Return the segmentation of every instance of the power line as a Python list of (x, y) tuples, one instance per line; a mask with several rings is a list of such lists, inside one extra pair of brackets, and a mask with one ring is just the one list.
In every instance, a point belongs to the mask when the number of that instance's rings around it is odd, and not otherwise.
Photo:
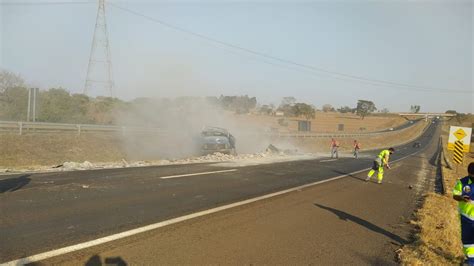
[(94, 4), (98, 1), (57, 1), (53, 2), (45, 1), (25, 2), (22, 2), (18, 1), (20, 2), (0, 2), (0, 5), (5, 6), (39, 6), (56, 5), (60, 5), (79, 4)]
[(438, 88), (426, 87), (383, 80), (370, 78), (333, 71), (321, 68), (274, 56), (223, 41), (179, 27), (159, 19), (151, 17), (141, 13), (117, 5), (109, 2), (108, 4), (118, 9), (161, 25), (192, 36), (214, 43), (237, 50), (245, 52), (263, 58), (294, 66), (315, 72), (319, 74), (323, 73), (330, 76), (335, 79), (347, 81), (356, 81), (378, 86), (382, 85), (392, 87), (396, 87), (402, 89), (406, 89), (431, 92), (454, 93), (465, 93), (472, 94), (473, 92), (469, 90), (454, 90)]

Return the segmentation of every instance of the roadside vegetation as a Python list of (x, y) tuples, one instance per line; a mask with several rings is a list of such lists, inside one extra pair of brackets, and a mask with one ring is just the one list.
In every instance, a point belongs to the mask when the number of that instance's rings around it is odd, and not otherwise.
[[(452, 199), (452, 189), (455, 183), (458, 179), (467, 175), (467, 164), (474, 162), (473, 143), (471, 143), (471, 153), (465, 155), (465, 162), (456, 169), (456, 165), (452, 163), (453, 169), (448, 168), (447, 164), (442, 161), (442, 169), (444, 189), (446, 193), (444, 195), (432, 192), (428, 193), (424, 196), (422, 207), (415, 212), (415, 219), (412, 223), (416, 229), (413, 243), (405, 246), (399, 254), (402, 265), (459, 265), (463, 263), (464, 258), (460, 236), (460, 226), (459, 217), (457, 209), (457, 202)], [(442, 131), (443, 149), (447, 159), (451, 160), (451, 151), (446, 150), (447, 139), (449, 132), (449, 125), (444, 125)], [(461, 125), (470, 127), (474, 121), (473, 116), (463, 116), (459, 122), (459, 117), (452, 122), (453, 125)]]
[[(199, 97), (181, 97), (173, 99), (162, 98), (158, 99), (150, 98), (139, 98), (127, 101), (121, 99), (109, 97), (92, 97), (82, 94), (74, 94), (63, 88), (52, 88), (44, 90), (39, 90), (36, 103), (36, 122), (43, 122), (83, 124), (96, 124), (115, 125), (123, 122), (118, 118), (123, 114), (145, 109), (150, 113), (157, 113), (164, 110), (178, 112), (197, 101), (205, 102), (207, 106), (211, 106), (236, 114), (254, 114), (306, 120), (315, 119), (318, 108), (311, 104), (297, 101), (295, 97), (284, 97), (279, 105), (269, 104), (259, 104), (256, 98), (245, 95), (239, 96)], [(17, 75), (0, 69), (0, 120), (15, 121), (26, 121), (29, 90), (23, 79)], [(370, 115), (381, 116), (390, 116), (388, 109), (384, 108), (379, 110), (371, 100), (357, 100), (354, 108), (347, 106), (336, 108), (329, 104), (324, 104), (319, 110), (326, 113), (352, 114), (362, 119)], [(410, 111), (419, 112), (421, 106), (417, 107)]]

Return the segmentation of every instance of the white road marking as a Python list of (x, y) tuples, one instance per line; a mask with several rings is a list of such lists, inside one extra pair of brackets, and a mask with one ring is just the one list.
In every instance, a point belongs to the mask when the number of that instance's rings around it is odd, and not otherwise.
[(337, 159), (330, 159), (326, 160), (322, 160), (319, 162), (329, 162), (339, 160)]
[[(324, 183), (337, 180), (342, 178), (369, 170), (372, 168), (367, 168), (352, 173), (346, 174), (300, 186), (269, 194), (246, 200), (207, 210), (179, 217), (134, 229), (89, 241), (38, 254), (15, 260), (0, 264), (0, 266), (13, 266), (22, 265), (43, 260), (54, 257), (81, 250), (102, 244), (128, 237), (177, 223), (225, 210), (255, 202), (288, 193), (301, 190), (310, 187)], [(394, 163), (400, 161), (406, 158), (417, 154), (424, 150), (424, 149), (391, 162)]]
[(175, 175), (169, 176), (160, 177), (160, 179), (166, 179), (182, 177), (195, 176), (202, 175), (206, 175), (219, 173), (234, 172), (238, 170), (239, 169), (232, 169), (228, 170), (222, 170), (218, 171), (204, 172), (188, 174)]

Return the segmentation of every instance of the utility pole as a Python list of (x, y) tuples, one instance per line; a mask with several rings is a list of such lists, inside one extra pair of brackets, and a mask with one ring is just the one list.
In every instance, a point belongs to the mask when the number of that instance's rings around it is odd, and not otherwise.
[(32, 90), (30, 87), (28, 90), (28, 101), (27, 116), (27, 122), (31, 121), (30, 120), (31, 108), (31, 95)]
[(114, 97), (114, 86), (110, 47), (106, 21), (105, 0), (98, 0), (98, 9), (90, 56), (88, 66), (86, 80), (83, 93), (86, 94), (94, 92), (97, 94), (103, 93), (108, 93), (110, 97)]
[(38, 88), (33, 88), (33, 122), (36, 122), (36, 110), (37, 94)]
[(30, 122), (31, 118), (32, 115), (32, 119), (34, 123), (36, 120), (36, 114), (37, 96), (38, 92), (39, 94), (39, 89), (37, 88), (29, 88), (28, 91), (28, 101), (27, 118), (27, 122)]

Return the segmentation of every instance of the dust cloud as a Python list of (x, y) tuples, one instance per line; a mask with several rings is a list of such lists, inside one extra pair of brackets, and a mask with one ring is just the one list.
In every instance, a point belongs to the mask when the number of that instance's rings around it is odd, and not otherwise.
[[(269, 127), (248, 119), (249, 115), (245, 114), (238, 114), (224, 110), (215, 102), (218, 98), (212, 97), (205, 98), (199, 97), (181, 97), (173, 99), (154, 99), (146, 98), (134, 100), (126, 111), (118, 111), (116, 118), (119, 124), (135, 127), (159, 128), (160, 133), (151, 133), (125, 132), (121, 138), (123, 147), (129, 159), (136, 160), (171, 159), (176, 159), (202, 155), (200, 149), (200, 133), (205, 126), (221, 127), (227, 129), (236, 139), (236, 153), (252, 153), (263, 152), (272, 142), (269, 135)], [(286, 147), (291, 146), (279, 144)]]

